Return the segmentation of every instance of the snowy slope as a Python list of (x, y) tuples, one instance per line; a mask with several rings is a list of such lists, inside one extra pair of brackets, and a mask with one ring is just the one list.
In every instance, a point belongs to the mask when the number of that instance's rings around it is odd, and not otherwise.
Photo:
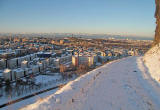
[(56, 92), (56, 93), (38, 101), (33, 104), (29, 105), (24, 108), (21, 109), (24, 110), (160, 110), (160, 88), (158, 84), (153, 80), (144, 64), (143, 59), (142, 57), (130, 57), (124, 59), (115, 61), (105, 65), (88, 73), (69, 83), (61, 89)]
[(145, 54), (144, 59), (145, 64), (149, 71), (151, 76), (152, 76), (153, 80), (154, 78), (159, 84), (160, 82), (160, 44), (158, 45), (157, 45), (152, 48)]

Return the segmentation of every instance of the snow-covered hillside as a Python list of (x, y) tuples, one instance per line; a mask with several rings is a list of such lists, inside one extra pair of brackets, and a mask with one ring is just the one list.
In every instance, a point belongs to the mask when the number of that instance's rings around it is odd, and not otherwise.
[(159, 84), (160, 82), (160, 44), (157, 45), (152, 48), (145, 54), (144, 59), (145, 64), (148, 69), (149, 72), (152, 78), (155, 79)]
[(33, 104), (29, 105), (24, 108), (21, 109), (24, 110), (160, 110), (160, 88), (156, 81), (153, 80), (144, 64), (143, 59), (142, 57), (129, 57), (123, 59), (112, 62), (94, 70), (84, 75), (73, 81), (72, 81), (52, 95), (43, 99), (39, 100)]

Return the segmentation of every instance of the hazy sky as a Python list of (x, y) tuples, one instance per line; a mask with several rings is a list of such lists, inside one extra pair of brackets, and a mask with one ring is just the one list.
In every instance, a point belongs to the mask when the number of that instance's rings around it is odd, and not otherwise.
[(0, 0), (0, 32), (53, 32), (76, 33), (78, 32), (83, 33), (93, 33), (116, 34), (135, 35), (142, 36), (153, 37), (155, 28), (155, 20), (154, 16), (155, 8), (155, 0)]

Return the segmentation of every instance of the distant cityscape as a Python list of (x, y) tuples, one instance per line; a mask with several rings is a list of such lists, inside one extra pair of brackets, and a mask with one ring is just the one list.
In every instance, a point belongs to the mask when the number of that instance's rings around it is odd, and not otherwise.
[(97, 34), (81, 33), (0, 33), (0, 37), (9, 36), (15, 37), (18, 36), (26, 37), (24, 36), (32, 37), (36, 37), (34, 36), (39, 37), (45, 37), (49, 38), (49, 37), (53, 38), (60, 37), (75, 37), (90, 38), (100, 38), (107, 39), (105, 38), (109, 39), (107, 38), (123, 39), (139, 40), (153, 40), (154, 37), (152, 36), (149, 37), (143, 36), (127, 35), (118, 35), (114, 34), (116, 35), (112, 34)]
[(0, 104), (4, 104), (8, 102), (7, 97), (11, 97), (12, 100), (19, 98), (25, 95), (29, 95), (33, 93), (41, 91), (60, 84), (63, 84), (100, 66), (111, 61), (119, 59), (130, 56), (138, 56), (142, 55), (151, 47), (152, 41), (148, 40), (141, 40), (121, 39), (117, 39), (110, 36), (107, 38), (100, 37), (95, 35), (92, 39), (89, 35), (83, 35), (65, 34), (0, 34), (0, 99), (5, 99)]

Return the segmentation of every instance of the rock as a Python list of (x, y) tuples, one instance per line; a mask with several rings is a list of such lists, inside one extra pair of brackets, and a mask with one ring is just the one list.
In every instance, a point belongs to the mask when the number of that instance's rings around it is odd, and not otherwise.
[(155, 33), (154, 44), (152, 45), (155, 45), (159, 43), (160, 43), (160, 0), (156, 0), (156, 9), (155, 13), (156, 23), (157, 26), (156, 27)]

